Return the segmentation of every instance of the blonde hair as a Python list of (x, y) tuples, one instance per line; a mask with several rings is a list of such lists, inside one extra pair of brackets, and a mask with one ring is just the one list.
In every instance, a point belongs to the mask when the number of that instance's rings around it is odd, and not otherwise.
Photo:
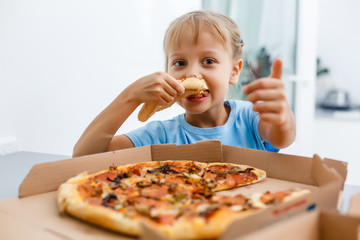
[(176, 45), (179, 47), (180, 45), (180, 39), (184, 31), (191, 31), (194, 33), (193, 40), (194, 44), (197, 44), (200, 31), (204, 29), (212, 33), (219, 34), (222, 39), (223, 39), (225, 47), (232, 52), (233, 59), (240, 59), (242, 55), (242, 48), (244, 44), (238, 27), (234, 21), (230, 18), (226, 16), (221, 14), (208, 11), (193, 11), (179, 17), (174, 20), (170, 25), (167, 30), (165, 34), (164, 40), (165, 64), (166, 72), (168, 67), (168, 55), (170, 48)]

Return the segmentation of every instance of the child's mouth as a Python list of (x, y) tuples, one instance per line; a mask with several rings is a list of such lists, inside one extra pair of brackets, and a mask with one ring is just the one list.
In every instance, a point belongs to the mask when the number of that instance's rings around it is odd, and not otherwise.
[(206, 90), (202, 91), (196, 94), (188, 96), (187, 99), (190, 101), (201, 101), (209, 95), (210, 91), (209, 90)]

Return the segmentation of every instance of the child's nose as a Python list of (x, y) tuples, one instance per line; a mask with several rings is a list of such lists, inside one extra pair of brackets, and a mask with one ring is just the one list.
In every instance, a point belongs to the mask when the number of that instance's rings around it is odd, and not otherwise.
[(201, 74), (197, 74), (199, 73), (196, 74), (192, 74), (186, 75), (186, 78), (195, 77), (201, 79), (202, 79), (202, 78)]

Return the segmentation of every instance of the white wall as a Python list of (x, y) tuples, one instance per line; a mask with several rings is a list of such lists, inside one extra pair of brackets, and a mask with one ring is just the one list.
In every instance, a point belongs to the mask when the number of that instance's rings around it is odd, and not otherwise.
[[(83, 131), (96, 115), (103, 109), (129, 84), (142, 76), (164, 69), (162, 42), (164, 32), (171, 20), (184, 13), (201, 7), (201, 0), (176, 1), (172, 0), (135, 0), (129, 1), (53, 0), (2, 0), (0, 4), (0, 147), (8, 141), (17, 142), (18, 150), (35, 151), (40, 152), (71, 155), (73, 146)], [(141, 126), (134, 113), (124, 126), (122, 133)], [(156, 118), (167, 118), (178, 113), (179, 109), (175, 107), (158, 114)]]
[(360, 123), (359, 119), (356, 121), (349, 119), (318, 117), (314, 123), (314, 148), (318, 154), (322, 157), (330, 158), (343, 161), (348, 162), (348, 173), (346, 183), (352, 185), (360, 185), (360, 177), (359, 173), (360, 169), (360, 163), (359, 159), (360, 153), (359, 142), (354, 133), (360, 133)]
[(318, 55), (325, 66), (330, 69), (330, 74), (322, 77), (318, 79), (318, 100), (322, 100), (327, 90), (334, 87), (346, 89), (350, 94), (354, 104), (360, 107), (360, 79), (358, 75), (360, 50), (360, 29), (359, 27), (360, 17), (359, 13), (360, 9), (360, 1), (356, 0), (319, 0), (319, 15), (318, 28), (319, 32), (318, 43)]
[[(326, 92), (333, 88), (339, 88), (347, 90), (350, 94), (353, 104), (360, 107), (360, 80), (358, 76), (360, 49), (360, 30), (359, 26), (360, 18), (359, 12), (360, 8), (360, 1), (356, 0), (319, 0), (318, 39), (318, 54), (324, 66), (329, 68), (330, 74), (318, 78), (317, 83), (317, 101), (320, 102), (324, 99)], [(329, 113), (325, 114), (319, 111), (318, 116), (315, 120), (313, 133), (314, 151), (323, 157), (331, 158), (348, 162), (348, 174), (346, 184), (359, 185), (360, 181), (360, 164), (359, 157), (360, 151), (358, 137), (360, 130), (359, 111), (345, 112), (335, 112), (333, 116)]]

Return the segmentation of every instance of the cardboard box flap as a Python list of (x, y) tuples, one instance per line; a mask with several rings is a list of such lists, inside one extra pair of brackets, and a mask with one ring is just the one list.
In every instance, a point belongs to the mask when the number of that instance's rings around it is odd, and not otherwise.
[(346, 179), (348, 170), (347, 169), (348, 164), (349, 163), (327, 158), (324, 158), (324, 162), (331, 168), (334, 168), (339, 174), (342, 179), (342, 185), (341, 190), (342, 188), (343, 190)]
[(335, 169), (328, 166), (323, 159), (322, 159), (316, 154), (314, 154), (313, 159), (313, 164), (311, 173), (311, 177), (317, 182), (319, 186), (323, 186), (329, 183), (330, 182), (339, 182), (339, 184), (342, 184), (343, 179), (340, 175)]
[(242, 164), (246, 164), (255, 167), (266, 170), (267, 176), (272, 178), (276, 178), (289, 181), (311, 185), (316, 185), (316, 183), (312, 180), (311, 176), (312, 162), (312, 158), (290, 155), (286, 154), (269, 152), (265, 151), (230, 146), (224, 145), (223, 147), (224, 159), (226, 159), (226, 162), (231, 162), (235, 163), (241, 161)]
[(195, 144), (186, 144), (182, 145), (170, 144), (160, 144), (151, 146), (152, 158), (153, 161), (176, 160), (192, 160), (206, 162), (216, 162), (223, 161), (222, 145), (219, 140), (205, 140), (203, 141), (199, 141)]
[(75, 176), (80, 173), (86, 171), (90, 174), (101, 170), (106, 169), (110, 166), (115, 165), (115, 166), (144, 161), (151, 161), (151, 148), (148, 146), (144, 146), (141, 150), (133, 148), (116, 151), (97, 154), (85, 156), (69, 159), (45, 163), (34, 165), (19, 187), (19, 198), (33, 195), (57, 190), (59, 186), (70, 178)]
[(348, 240), (357, 240), (359, 235), (360, 218), (357, 218), (344, 215), (337, 214), (336, 212), (322, 211), (320, 217), (320, 223), (321, 235), (322, 239), (331, 240), (345, 239)]
[(328, 167), (323, 159), (321, 159), (316, 153), (313, 158), (313, 165), (311, 173), (312, 178), (317, 182), (321, 189), (317, 194), (319, 195), (319, 202), (321, 207), (325, 209), (336, 209), (342, 184), (343, 184), (342, 180), (343, 180), (337, 171), (333, 168)]
[(351, 200), (348, 212), (349, 215), (358, 216), (360, 217), (360, 193), (358, 193), (354, 195), (351, 199)]

